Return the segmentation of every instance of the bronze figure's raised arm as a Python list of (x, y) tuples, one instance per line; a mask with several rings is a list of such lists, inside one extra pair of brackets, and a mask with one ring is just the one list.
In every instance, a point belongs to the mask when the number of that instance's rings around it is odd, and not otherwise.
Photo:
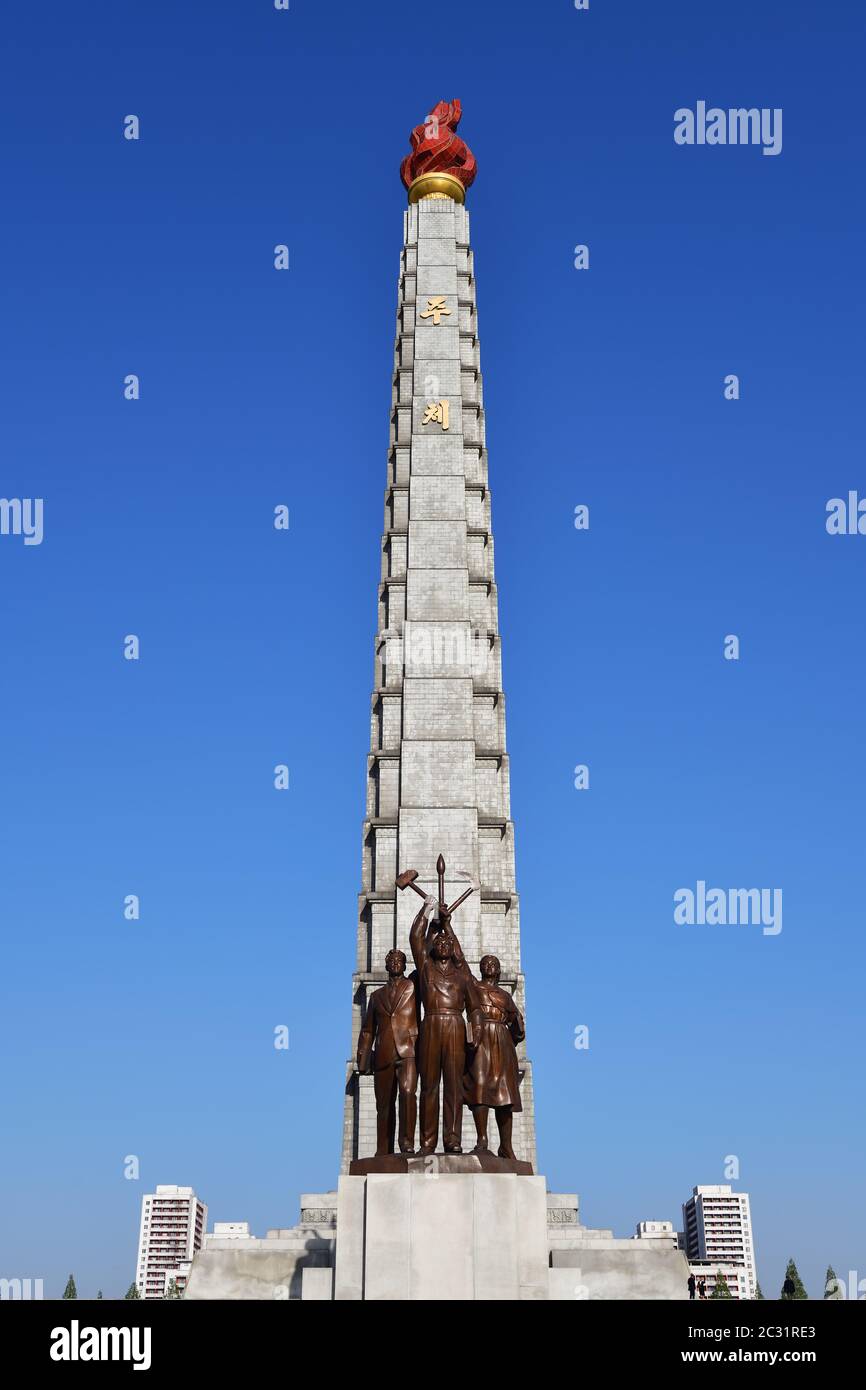
[(396, 881), (399, 888), (411, 887), (426, 899), (410, 929), (410, 945), (418, 973), (419, 992), (424, 1012), (419, 1041), (419, 1066), (421, 1082), (420, 1153), (425, 1156), (435, 1152), (439, 1130), (439, 1090), (441, 1081), (443, 1100), (443, 1144), (446, 1153), (462, 1154), (461, 1140), (466, 1031), (463, 1016), (467, 1000), (466, 990), (471, 976), (451, 925), (451, 911), (444, 899), (445, 862), (440, 854), (436, 865), (439, 883), (439, 900), (436, 920), (427, 923), (435, 902), (416, 885), (417, 870), (405, 870)]

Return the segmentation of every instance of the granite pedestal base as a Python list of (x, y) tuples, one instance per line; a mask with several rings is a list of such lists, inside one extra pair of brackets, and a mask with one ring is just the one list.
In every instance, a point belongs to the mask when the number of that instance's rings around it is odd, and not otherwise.
[[(428, 1170), (420, 1171), (350, 1175), (339, 1179), (334, 1297), (338, 1300), (401, 1301), (541, 1300), (549, 1297), (546, 1185), (543, 1177), (488, 1172)], [(466, 1162), (478, 1155), (448, 1156), (448, 1162)]]
[(186, 1300), (371, 1300), (375, 1301), (503, 1299), (604, 1300), (687, 1299), (688, 1267), (682, 1252), (661, 1239), (620, 1239), (610, 1231), (581, 1225), (578, 1195), (545, 1192), (544, 1178), (480, 1171), (477, 1154), (429, 1156), (410, 1172), (373, 1173), (341, 1177), (338, 1191), (303, 1194), (298, 1226), (270, 1229), (265, 1238), (227, 1238), (206, 1234), (204, 1248), (196, 1254), (185, 1293)]

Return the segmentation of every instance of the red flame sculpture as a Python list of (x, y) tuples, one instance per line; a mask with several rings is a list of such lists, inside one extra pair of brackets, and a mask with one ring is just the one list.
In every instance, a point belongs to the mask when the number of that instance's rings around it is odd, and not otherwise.
[(410, 134), (412, 152), (402, 160), (400, 172), (403, 184), (409, 189), (414, 180), (425, 174), (443, 173), (457, 179), (466, 190), (475, 179), (477, 168), (475, 157), (456, 132), (462, 113), (460, 100), (450, 102), (440, 101), (423, 123), (415, 127)]

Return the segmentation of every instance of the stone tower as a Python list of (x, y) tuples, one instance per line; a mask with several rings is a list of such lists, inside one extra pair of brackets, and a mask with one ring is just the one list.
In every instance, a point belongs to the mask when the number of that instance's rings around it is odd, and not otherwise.
[(424, 889), (438, 896), (437, 857), (447, 862), (443, 897), (451, 904), (471, 885), (474, 891), (454, 914), (454, 927), (474, 973), (487, 952), (500, 957), (503, 983), (525, 1014), (493, 554), (472, 254), (464, 196), (475, 175), (475, 161), (456, 133), (461, 108), (443, 102), (411, 136), (413, 150), (400, 171), (409, 192), (401, 262), (368, 774), (354, 992), (352, 1056), (347, 1065), (342, 1173), (334, 1190), (302, 1194), (300, 1223), (243, 1241), (210, 1237), (195, 1259), (185, 1295), (189, 1299), (412, 1301), (630, 1299), (687, 1299), (688, 1265), (668, 1239), (622, 1239), (581, 1225), (577, 1195), (550, 1193), (536, 1162), (532, 1074), (520, 1046), (522, 1111), (514, 1115), (513, 1148), (533, 1174), (488, 1154), (494, 1169), (469, 1152), (476, 1142), (471, 1112), (465, 1111), (461, 1155), (374, 1158), (376, 1129), (373, 1077), (357, 1075), (353, 1062), (368, 995), (385, 979), (384, 956), (395, 945), (408, 952), (409, 927), (420, 899), (396, 890), (397, 871), (417, 869)]
[[(342, 1167), (375, 1153), (376, 1117), (372, 1077), (356, 1074), (354, 1056), (368, 994), (385, 980), (384, 957), (395, 944), (409, 955), (408, 934), (421, 899), (395, 889), (395, 875), (407, 867), (417, 868), (425, 891), (436, 892), (436, 857), (442, 852), (447, 864), (446, 899), (453, 902), (471, 883), (476, 889), (455, 915), (454, 925), (473, 973), (486, 952), (500, 957), (502, 980), (525, 1013), (499, 633), (473, 258), (464, 194), (475, 173), (475, 160), (455, 132), (461, 107), (443, 102), (411, 136), (414, 149), (400, 170), (409, 192), (400, 265), (390, 433), (387, 466), (362, 861), (356, 967), (353, 982), (352, 1056), (347, 1065)], [(532, 1072), (520, 1046), (523, 1112), (514, 1116), (514, 1151), (537, 1171)], [(471, 1112), (464, 1111), (464, 1152), (476, 1142)]]

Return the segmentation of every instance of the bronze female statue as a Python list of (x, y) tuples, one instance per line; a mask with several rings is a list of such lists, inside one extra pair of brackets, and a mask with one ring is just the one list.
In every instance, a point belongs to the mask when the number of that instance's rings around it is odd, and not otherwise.
[(525, 1038), (524, 1021), (510, 993), (499, 986), (500, 962), (494, 955), (487, 955), (480, 961), (481, 981), (471, 976), (467, 988), (467, 1010), (471, 1023), (472, 1043), (464, 1083), (464, 1100), (473, 1112), (477, 1137), (475, 1152), (485, 1152), (489, 1149), (487, 1131), (489, 1108), (495, 1109), (500, 1142), (498, 1152), (500, 1157), (515, 1160), (512, 1144), (512, 1117), (514, 1112), (522, 1110), (516, 1045)]

